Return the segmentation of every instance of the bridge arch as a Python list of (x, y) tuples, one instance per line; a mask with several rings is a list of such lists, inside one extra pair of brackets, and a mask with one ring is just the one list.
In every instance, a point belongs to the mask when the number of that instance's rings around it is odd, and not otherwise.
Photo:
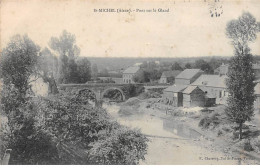
[(111, 87), (106, 89), (102, 92), (101, 97), (101, 99), (103, 99), (105, 94), (109, 92), (109, 91), (116, 90), (120, 92), (122, 101), (126, 100), (125, 99), (125, 96), (123, 90), (120, 88), (115, 87)]

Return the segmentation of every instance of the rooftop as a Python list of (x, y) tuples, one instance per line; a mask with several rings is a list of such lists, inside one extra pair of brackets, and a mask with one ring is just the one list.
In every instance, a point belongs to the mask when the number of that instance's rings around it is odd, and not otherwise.
[(177, 77), (176, 75), (176, 78), (187, 79), (191, 79), (192, 78), (199, 73), (202, 73), (203, 71), (199, 69), (185, 69), (185, 70), (181, 72)]
[(227, 77), (228, 76), (222, 75), (224, 76), (216, 75), (201, 75), (198, 79), (194, 81), (191, 85), (199, 86), (216, 87), (222, 88), (226, 88), (226, 84), (225, 81)]
[(193, 93), (191, 92), (199, 86), (188, 86), (183, 92), (184, 94), (188, 94)]
[(165, 78), (170, 77), (175, 77), (179, 74), (180, 74), (181, 71), (177, 70), (175, 71), (165, 71), (162, 73), (162, 77), (167, 77)]
[(187, 89), (188, 85), (173, 85), (171, 86), (167, 87), (169, 88), (164, 89), (164, 91), (169, 92), (173, 92), (177, 93), (178, 92), (182, 92), (186, 87)]
[(130, 66), (132, 67), (128, 67), (123, 73), (133, 74), (137, 72), (140, 68), (139, 66)]

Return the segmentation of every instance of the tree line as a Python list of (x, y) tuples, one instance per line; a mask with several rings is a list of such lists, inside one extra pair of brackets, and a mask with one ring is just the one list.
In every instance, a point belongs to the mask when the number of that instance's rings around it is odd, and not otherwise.
[(163, 62), (159, 64), (154, 61), (144, 61), (140, 67), (141, 67), (142, 71), (138, 72), (134, 77), (134, 81), (138, 83), (140, 83), (155, 82), (159, 80), (161, 76), (164, 71), (182, 71), (186, 69), (199, 69), (203, 70), (206, 74), (214, 74), (214, 70), (223, 64), (228, 64), (229, 62), (229, 58), (225, 59), (223, 58), (219, 59), (215, 58), (213, 58), (208, 61), (206, 61), (203, 59), (199, 59), (194, 62), (189, 62), (185, 63), (179, 62), (176, 61), (172, 63), (168, 62)]

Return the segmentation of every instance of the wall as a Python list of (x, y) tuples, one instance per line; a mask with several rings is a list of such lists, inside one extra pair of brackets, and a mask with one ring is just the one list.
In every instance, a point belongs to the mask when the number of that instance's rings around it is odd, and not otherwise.
[(209, 92), (214, 93), (212, 94), (216, 96), (216, 104), (223, 104), (225, 105), (227, 103), (228, 93), (225, 88), (210, 87), (206, 87)]
[(183, 107), (194, 107), (198, 106), (203, 107), (205, 104), (205, 94), (201, 89), (197, 88), (195, 89), (189, 94), (183, 94)]
[(165, 77), (161, 77), (159, 81), (159, 83), (167, 83), (167, 78)]
[(133, 80), (133, 78), (134, 74), (123, 74), (123, 83), (135, 83)]

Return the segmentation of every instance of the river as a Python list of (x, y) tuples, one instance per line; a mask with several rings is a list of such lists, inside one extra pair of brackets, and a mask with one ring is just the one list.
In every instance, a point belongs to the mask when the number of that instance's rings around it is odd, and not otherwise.
[[(143, 114), (138, 113), (131, 115), (125, 116), (119, 115), (119, 111), (121, 107), (115, 104), (112, 105), (104, 104), (103, 107), (105, 110), (121, 124), (127, 126), (131, 128), (138, 128), (144, 134), (149, 138), (147, 155), (145, 156), (145, 160), (140, 162), (140, 164), (157, 165), (182, 164), (200, 164), (204, 165), (212, 164), (216, 165), (223, 164), (231, 165), (229, 164), (241, 164), (242, 161), (238, 160), (238, 158), (228, 156), (224, 153), (217, 151), (210, 147), (211, 143), (210, 141), (204, 139), (202, 135), (196, 131), (191, 129), (187, 127), (183, 124), (177, 121), (174, 121), (161, 118), (149, 114), (141, 113)], [(204, 145), (197, 145), (202, 144)]]

